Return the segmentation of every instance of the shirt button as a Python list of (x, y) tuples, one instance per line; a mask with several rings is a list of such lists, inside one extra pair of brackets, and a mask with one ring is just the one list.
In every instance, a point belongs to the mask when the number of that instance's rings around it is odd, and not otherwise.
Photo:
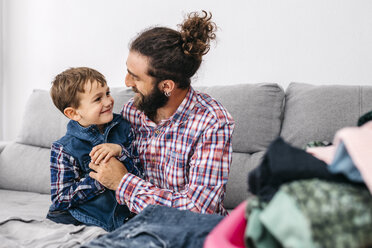
[(160, 134), (160, 131), (158, 130), (155, 131), (156, 134)]

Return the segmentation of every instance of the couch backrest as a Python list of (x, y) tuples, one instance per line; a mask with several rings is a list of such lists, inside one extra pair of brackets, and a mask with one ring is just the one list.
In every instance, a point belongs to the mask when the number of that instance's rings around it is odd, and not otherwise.
[(311, 141), (327, 141), (332, 142), (335, 132), (345, 126), (356, 126), (359, 117), (367, 112), (372, 111), (372, 86), (356, 86), (334, 85), (322, 85), (318, 86), (302, 83), (291, 83), (286, 90), (285, 109), (283, 122), (281, 132), (281, 136), (287, 141), (293, 145), (301, 148)]

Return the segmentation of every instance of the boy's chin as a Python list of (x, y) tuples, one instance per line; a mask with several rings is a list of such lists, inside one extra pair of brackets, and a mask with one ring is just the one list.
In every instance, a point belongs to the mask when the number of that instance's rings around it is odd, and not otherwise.
[(111, 122), (113, 119), (113, 114), (111, 111), (111, 115), (107, 117), (108, 119), (107, 123), (108, 122)]

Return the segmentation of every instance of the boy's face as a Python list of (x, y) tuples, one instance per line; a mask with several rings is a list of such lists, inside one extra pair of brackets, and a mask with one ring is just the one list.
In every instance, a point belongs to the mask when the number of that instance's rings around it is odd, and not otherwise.
[(84, 93), (77, 93), (80, 100), (80, 104), (76, 111), (79, 114), (80, 118), (78, 121), (81, 126), (87, 127), (94, 124), (100, 126), (109, 122), (113, 120), (113, 110), (114, 100), (110, 94), (109, 88), (107, 85), (101, 86), (101, 84), (96, 81), (92, 82), (88, 81), (84, 87)]

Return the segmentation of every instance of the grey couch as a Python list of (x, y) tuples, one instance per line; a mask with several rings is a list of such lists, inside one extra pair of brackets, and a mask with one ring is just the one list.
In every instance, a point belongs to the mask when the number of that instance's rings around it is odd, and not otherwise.
[[(236, 126), (233, 136), (233, 159), (230, 176), (227, 186), (225, 205), (227, 209), (232, 209), (247, 198), (248, 194), (247, 185), (247, 176), (250, 170), (257, 166), (271, 141), (280, 135), (287, 141), (297, 147), (302, 147), (311, 140), (332, 141), (334, 135), (337, 130), (346, 126), (355, 126), (359, 116), (372, 109), (372, 86), (350, 86), (328, 85), (317, 86), (299, 83), (291, 83), (285, 91), (275, 83), (250, 84), (224, 86), (196, 87), (196, 89), (207, 93), (220, 101), (228, 110), (236, 121)], [(0, 224), (6, 222), (11, 216), (23, 219), (44, 221), (50, 202), (50, 190), (49, 159), (51, 142), (64, 135), (68, 120), (54, 107), (47, 91), (41, 90), (35, 90), (29, 98), (23, 118), (22, 128), (18, 137), (14, 142), (0, 143)], [(112, 88), (112, 93), (115, 99), (115, 112), (119, 112), (124, 103), (132, 96), (131, 90), (123, 88)]]

